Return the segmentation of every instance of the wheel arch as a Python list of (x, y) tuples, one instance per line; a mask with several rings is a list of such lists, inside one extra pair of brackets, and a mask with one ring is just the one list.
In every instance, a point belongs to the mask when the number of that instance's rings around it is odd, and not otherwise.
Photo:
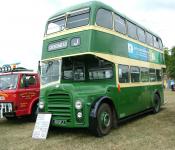
[(154, 92), (154, 94), (157, 94), (161, 100), (160, 92), (157, 88)]
[(112, 100), (108, 96), (105, 96), (101, 97), (94, 102), (91, 107), (90, 112), (90, 118), (91, 118), (95, 119), (97, 116), (98, 109), (101, 104), (103, 103), (107, 103), (110, 107), (112, 111), (113, 123), (113, 127), (116, 127), (117, 125), (118, 114), (117, 113), (116, 108)]
[(158, 96), (160, 100), (161, 101), (162, 101), (160, 91), (157, 89), (156, 89), (153, 94), (153, 97), (152, 102), (154, 100), (154, 96), (157, 95), (158, 95)]
[(29, 108), (29, 112), (27, 113), (31, 114), (32, 112), (33, 106), (35, 106), (39, 101), (39, 97), (38, 97), (32, 101)]

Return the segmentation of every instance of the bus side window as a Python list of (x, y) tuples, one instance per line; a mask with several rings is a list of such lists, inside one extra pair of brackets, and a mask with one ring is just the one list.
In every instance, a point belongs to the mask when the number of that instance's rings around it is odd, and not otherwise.
[(126, 34), (126, 28), (125, 19), (121, 17), (120, 16), (115, 14), (114, 17), (114, 25), (115, 31), (122, 33), (122, 34)]
[(150, 33), (146, 32), (146, 40), (147, 44), (153, 46), (153, 37)]
[(159, 48), (159, 42), (157, 37), (153, 36), (154, 43), (154, 47)]
[(140, 82), (140, 69), (141, 68), (137, 67), (132, 66), (131, 68), (130, 66), (131, 78), (131, 82)]
[(149, 72), (150, 82), (152, 82), (156, 81), (156, 73), (155, 69), (151, 69), (153, 68), (149, 69)]
[(160, 69), (156, 69), (156, 75), (157, 81), (161, 81), (162, 80), (162, 76), (161, 71)]
[(146, 37), (145, 36), (145, 32), (142, 28), (138, 27), (137, 29), (138, 39), (140, 41), (144, 43), (145, 43)]
[(130, 82), (129, 79), (129, 66), (125, 65), (119, 65), (118, 69), (119, 67), (118, 73), (119, 71), (119, 82), (122, 83), (129, 83)]
[(97, 11), (96, 20), (96, 24), (103, 27), (111, 29), (113, 28), (113, 25), (112, 12), (104, 9), (100, 9)]
[(141, 68), (141, 82), (149, 82), (149, 69), (147, 68)]
[(163, 45), (161, 39), (159, 37), (158, 41), (159, 39), (159, 47), (162, 51), (163, 48)]
[(136, 33), (137, 26), (134, 24), (128, 21), (127, 22), (128, 32), (128, 36), (134, 39), (137, 39), (137, 31)]

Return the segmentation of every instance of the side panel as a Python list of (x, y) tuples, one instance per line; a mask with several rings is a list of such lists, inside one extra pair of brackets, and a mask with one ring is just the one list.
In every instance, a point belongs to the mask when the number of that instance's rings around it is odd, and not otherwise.
[(133, 114), (137, 113), (141, 111), (143, 111), (152, 107), (152, 102), (154, 94), (154, 91), (157, 90), (160, 92), (162, 104), (163, 102), (163, 94), (162, 85), (153, 85), (151, 86), (146, 86), (132, 87), (128, 87), (122, 88), (119, 90), (121, 91), (116, 94), (117, 100), (116, 102), (117, 110), (119, 118), (123, 118)]

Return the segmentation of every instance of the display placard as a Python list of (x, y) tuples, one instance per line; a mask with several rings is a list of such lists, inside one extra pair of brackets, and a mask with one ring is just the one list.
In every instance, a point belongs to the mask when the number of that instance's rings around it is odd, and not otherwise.
[(49, 126), (50, 126), (51, 114), (41, 113), (39, 113), (37, 117), (37, 118), (33, 132), (32, 137), (32, 138), (37, 139), (46, 139), (47, 137)]

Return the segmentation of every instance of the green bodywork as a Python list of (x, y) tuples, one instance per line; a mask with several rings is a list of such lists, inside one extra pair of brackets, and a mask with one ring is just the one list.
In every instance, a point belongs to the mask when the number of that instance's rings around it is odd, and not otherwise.
[[(45, 108), (41, 111), (52, 113), (52, 125), (56, 126), (65, 127), (89, 127), (89, 119), (96, 103), (100, 99), (104, 97), (104, 100), (111, 103), (115, 109), (115, 112), (118, 118), (121, 119), (153, 107), (153, 99), (155, 91), (159, 92), (161, 100), (162, 105), (164, 101), (162, 84), (158, 85), (129, 87), (121, 88), (119, 92), (116, 81), (117, 76), (116, 73), (116, 64), (114, 64), (114, 74), (113, 78), (104, 80), (96, 80), (92, 81), (88, 80), (82, 81), (72, 81), (70, 82), (62, 80), (61, 79), (61, 83), (54, 83), (54, 84), (42, 87), (40, 93), (40, 100), (45, 102)], [(107, 54), (116, 55), (128, 58), (129, 57), (128, 50), (128, 40), (118, 37), (114, 35), (98, 31), (91, 29), (78, 32), (72, 33), (55, 37), (49, 39), (45, 39), (43, 43), (42, 60), (57, 57), (82, 53), (91, 52), (105, 53)], [(105, 5), (99, 2), (90, 2), (66, 9), (56, 14), (49, 19), (55, 18), (55, 17), (68, 12), (82, 8), (90, 7), (90, 20), (89, 24), (94, 25), (95, 23), (96, 13), (99, 8), (104, 8), (115, 12), (112, 8)], [(62, 49), (49, 52), (48, 47), (49, 44), (64, 39), (68, 40), (68, 44), (67, 48)], [(83, 107), (81, 110), (84, 117), (80, 120), (77, 119), (76, 115), (78, 111), (75, 107), (75, 101), (80, 99), (83, 103)], [(163, 53), (157, 52), (159, 51), (149, 50), (153, 53), (155, 53), (156, 59), (155, 61), (151, 61), (157, 64), (164, 64)], [(75, 37), (79, 37), (81, 39), (81, 43), (79, 46), (75, 47), (70, 46), (70, 40)], [(63, 120), (63, 123), (58, 122)]]

